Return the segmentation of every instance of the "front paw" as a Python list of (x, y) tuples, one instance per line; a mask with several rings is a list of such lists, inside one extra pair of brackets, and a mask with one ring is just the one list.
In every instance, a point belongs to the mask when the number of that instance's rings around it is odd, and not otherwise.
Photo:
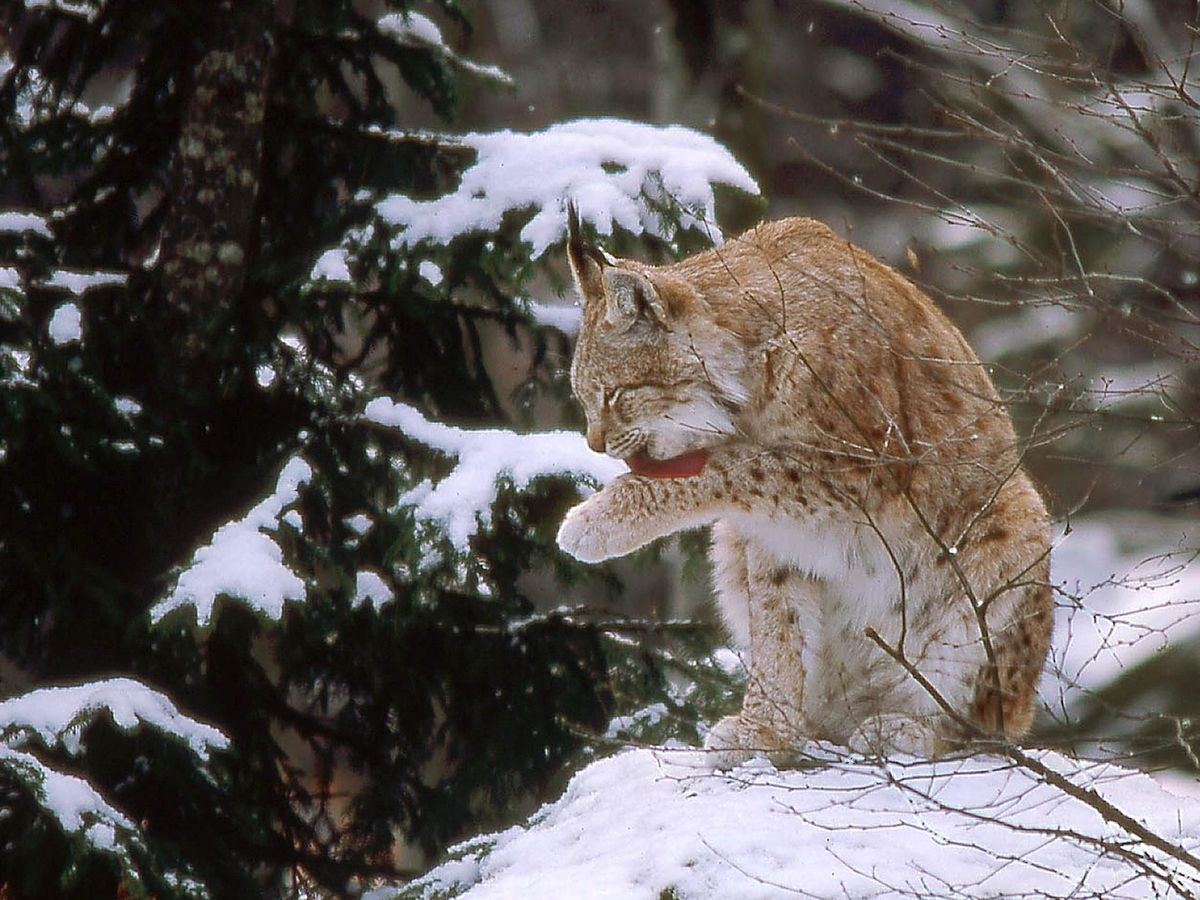
[(706, 762), (712, 769), (725, 771), (740, 765), (753, 757), (756, 751), (746, 745), (743, 724), (739, 716), (733, 715), (725, 717), (713, 725), (705, 737), (704, 744)]
[(936, 755), (941, 748), (941, 742), (933, 727), (908, 715), (880, 713), (869, 717), (856, 729), (847, 742), (848, 747), (854, 752), (870, 757), (885, 758), (898, 754), (928, 758)]
[(565, 517), (557, 535), (557, 543), (561, 549), (582, 562), (594, 563), (624, 555), (640, 546), (630, 541), (630, 529), (614, 519), (608, 506), (605, 493), (600, 492), (570, 510)]
[(801, 733), (790, 728), (783, 733), (757, 722), (748, 720), (743, 713), (725, 717), (712, 726), (705, 738), (704, 745), (708, 763), (714, 769), (727, 770), (742, 764), (755, 757), (764, 756), (777, 768), (791, 768), (804, 764), (810, 757), (806, 750), (808, 743)]

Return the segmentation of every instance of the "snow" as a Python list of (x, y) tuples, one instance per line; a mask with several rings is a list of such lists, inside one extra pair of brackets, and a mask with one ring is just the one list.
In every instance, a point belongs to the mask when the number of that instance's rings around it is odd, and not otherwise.
[(49, 323), (49, 334), (54, 343), (59, 345), (74, 341), (79, 341), (82, 337), (82, 322), (81, 313), (78, 306), (73, 303), (67, 303), (58, 307), (53, 314)]
[(417, 521), (436, 523), (457, 550), (467, 552), (470, 538), (481, 525), (488, 528), (497, 492), (497, 479), (507, 478), (519, 491), (541, 476), (558, 474), (583, 478), (604, 485), (628, 470), (624, 463), (589, 450), (582, 434), (564, 431), (522, 434), (500, 429), (466, 430), (431, 421), (413, 407), (381, 397), (369, 402), (364, 414), (369, 421), (398, 429), (411, 439), (459, 459), (453, 470), (435, 485), (427, 480), (401, 499), (401, 505), (413, 505)]
[[(1009, 109), (1008, 122), (1020, 121), (1031, 133), (1020, 137), (1062, 155), (1054, 166), (1062, 191), (1099, 213), (1145, 213), (1165, 206), (1166, 195), (1147, 183), (1122, 173), (1155, 171), (1162, 166), (1190, 169), (1188, 151), (1173, 151), (1145, 133), (1149, 122), (1174, 117), (1177, 92), (1172, 86), (1187, 78), (1186, 55), (1175, 53), (1160, 32), (1147, 47), (1165, 80), (1156, 88), (1148, 86), (1144, 75), (1136, 75), (1130, 84), (1097, 79), (1093, 90), (1064, 94), (1063, 85), (1071, 80), (1060, 68), (1004, 44), (1005, 36), (981, 24), (965, 4), (923, 3), (914, 0), (820, 0), (824, 4), (874, 22), (906, 40), (940, 56), (939, 65), (966, 68), (970, 77), (942, 79), (949, 89), (977, 90), (982, 84)], [(1150, 41), (1149, 30), (1159, 30), (1152, 3), (1123, 4), (1122, 14), (1137, 27), (1143, 39)], [(1111, 176), (1096, 173), (1098, 160), (1115, 160)], [(1054, 51), (1071, 51), (1069, 39), (1063, 38)]]
[(0, 267), (0, 289), (6, 289), (19, 290), (21, 286), (21, 281), (19, 271), (12, 267)]
[(1152, 360), (1123, 366), (1108, 365), (1100, 372), (1090, 377), (1081, 394), (1081, 399), (1090, 409), (1109, 410), (1130, 405), (1148, 403), (1157, 408), (1160, 414), (1175, 414), (1175, 408), (1169, 403), (1164, 401), (1183, 379), (1172, 371), (1172, 364), (1164, 360)]
[(398, 40), (425, 44), (440, 48), (446, 47), (439, 28), (433, 21), (423, 14), (410, 11), (385, 15), (376, 21), (377, 27), (383, 32)]
[(1179, 194), (1164, 190), (1148, 180), (1126, 176), (1122, 178), (1091, 178), (1077, 182), (1080, 193), (1087, 198), (1091, 205), (1109, 213), (1117, 213), (1123, 215), (1134, 215), (1164, 211), (1164, 207), (1185, 202)]
[(285, 508), (298, 498), (300, 486), (311, 478), (311, 468), (302, 458), (292, 457), (283, 468), (273, 493), (254, 507), (247, 515), (218, 529), (208, 543), (197, 550), (167, 597), (152, 608), (151, 617), (156, 622), (175, 610), (186, 607), (194, 608), (198, 624), (207, 626), (211, 621), (218, 596), (227, 595), (244, 600), (254, 610), (273, 619), (281, 617), (285, 601), (305, 599), (305, 582), (283, 563), (282, 548), (264, 529), (277, 528)]
[(45, 217), (40, 214), (13, 210), (0, 211), (0, 233), (10, 233), (31, 232), (47, 238), (52, 238), (52, 234), (47, 224)]
[(118, 272), (92, 271), (81, 271), (61, 269), (53, 272), (50, 278), (43, 282), (44, 286), (50, 287), (63, 288), (78, 296), (93, 288), (114, 285), (124, 285), (126, 281), (126, 274)]
[(384, 603), (391, 601), (393, 593), (384, 580), (378, 573), (369, 571), (359, 571), (356, 577), (356, 587), (354, 601), (356, 606), (368, 601), (376, 609)]
[(326, 250), (318, 259), (311, 270), (309, 278), (313, 280), (324, 280), (334, 282), (352, 283), (353, 281), (347, 262), (347, 250), (339, 248)]
[(357, 514), (346, 519), (344, 524), (359, 535), (363, 535), (369, 530), (372, 524), (370, 517), (364, 514)]
[(81, 108), (88, 119), (94, 124), (98, 124), (110, 121), (115, 117), (117, 111), (116, 108), (109, 104), (104, 104), (94, 107), (90, 107), (81, 102), (77, 104), (77, 108)]
[[(32, 358), (31, 352), (24, 350), (12, 349), (3, 351), (0, 357), (0, 362), (8, 364), (0, 367), (0, 374), (9, 384), (22, 385), (33, 385), (30, 369)], [(3, 371), (8, 367), (12, 367), (7, 372)]]
[(380, 217), (400, 230), (399, 247), (412, 246), (427, 238), (444, 245), (463, 233), (498, 230), (505, 213), (532, 208), (535, 214), (521, 231), (521, 239), (529, 243), (535, 260), (566, 234), (565, 202), (571, 198), (577, 203), (581, 218), (592, 222), (602, 234), (611, 234), (615, 224), (633, 233), (647, 232), (669, 238), (654, 205), (674, 202), (683, 206), (682, 224), (705, 229), (714, 243), (721, 240), (715, 224), (714, 183), (726, 184), (756, 195), (759, 189), (749, 174), (722, 145), (709, 136), (681, 126), (660, 127), (611, 118), (595, 118), (562, 122), (537, 133), (506, 131), (464, 134), (457, 141), (477, 152), (476, 162), (465, 170), (457, 190), (431, 201), (417, 201), (401, 194), (392, 194), (376, 204)]
[(440, 29), (435, 22), (423, 14), (408, 10), (398, 13), (386, 14), (376, 21), (377, 29), (402, 45), (425, 48), (438, 54), (449, 63), (462, 70), (509, 87), (515, 85), (510, 76), (498, 67), (480, 64), (458, 54), (451, 49), (444, 39)]
[[(1048, 750), (1026, 750), (1034, 768), (997, 756), (921, 760), (900, 756), (881, 763), (823, 743), (807, 746), (811, 764), (783, 772), (759, 758), (727, 773), (710, 772), (702, 751), (679, 747), (627, 750), (577, 772), (563, 796), (517, 827), (470, 840), (451, 851), (450, 859), (404, 890), (403, 897), (528, 898), (628, 898), (925, 897), (1194, 896), (1200, 889), (1200, 871), (1145, 844), (1037, 770), (1040, 765), (1100, 797), (1188, 854), (1200, 855), (1200, 776), (1178, 772), (1169, 780), (1105, 763), (1074, 760)], [(1060, 591), (1052, 662), (1042, 697), (1051, 706), (1061, 705), (1060, 691), (1102, 686), (1126, 667), (1167, 645), (1196, 635), (1200, 598), (1194, 528), (1170, 519), (1110, 514), (1078, 518), (1055, 545), (1053, 578)], [(665, 714), (659, 704), (610, 723), (609, 738)], [(396, 897), (400, 888), (379, 888), (367, 900)], [(735, 654), (724, 651), (729, 667), (741, 666)]]
[(418, 266), (418, 275), (432, 285), (436, 286), (441, 284), (443, 280), (443, 273), (441, 269), (437, 264), (430, 260), (422, 260)]
[(964, 206), (942, 209), (923, 221), (924, 239), (940, 252), (954, 252), (974, 248), (986, 264), (994, 268), (1000, 268), (1012, 265), (1021, 256), (1013, 236), (1020, 233), (1022, 221), (1017, 211), (992, 204), (979, 204), (972, 208)]
[(614, 717), (609, 723), (604, 735), (605, 739), (612, 740), (616, 739), (623, 734), (634, 734), (639, 729), (649, 726), (653, 726), (664, 719), (670, 712), (664, 703), (654, 703), (630, 715)]
[(841, 48), (830, 48), (821, 53), (819, 66), (817, 71), (824, 87), (839, 94), (854, 103), (864, 102), (879, 90), (883, 77), (877, 61), (863, 55)]
[(127, 417), (134, 417), (142, 412), (141, 404), (131, 397), (125, 396), (119, 396), (114, 398), (113, 404), (118, 412)]
[(135, 830), (133, 823), (104, 799), (87, 781), (77, 776), (53, 769), (31, 754), (0, 744), (0, 768), (17, 773), (21, 780), (34, 785), (41, 807), (51, 814), (65, 833), (81, 833), (87, 843), (98, 849), (118, 853), (118, 831), (132, 834)]
[(117, 728), (128, 731), (145, 724), (178, 738), (202, 759), (207, 759), (209, 749), (226, 749), (229, 741), (220, 731), (186, 716), (178, 710), (168, 697), (135, 679), (118, 677), (78, 685), (40, 688), (0, 702), (0, 725), (7, 743), (13, 743), (15, 735), (36, 735), (46, 747), (60, 746), (73, 756), (81, 751), (81, 732), (101, 711), (108, 712)]
[(25, 8), (45, 8), (80, 17), (90, 21), (97, 15), (102, 4), (102, 0), (98, 2), (89, 2), (89, 0), (23, 0)]
[(530, 300), (527, 305), (530, 315), (536, 323), (542, 326), (556, 329), (566, 335), (573, 336), (578, 333), (582, 320), (582, 307), (578, 304), (565, 305)]
[(82, 732), (100, 713), (107, 713), (118, 728), (127, 731), (146, 725), (179, 739), (202, 760), (207, 760), (211, 749), (226, 749), (230, 744), (226, 736), (216, 729), (182, 714), (166, 696), (135, 679), (118, 677), (76, 685), (38, 688), (0, 702), (0, 766), (33, 789), (40, 805), (67, 833), (78, 834), (95, 849), (125, 855), (120, 843), (137, 842), (137, 830), (132, 822), (100, 795), (90, 783), (78, 776), (52, 768), (24, 747), (35, 740), (48, 749), (59, 748), (74, 756), (82, 752)]
[[(965, 896), (1073, 896), (1144, 897), (1163, 886), (1110, 847), (1127, 836), (1090, 807), (1004, 759), (985, 756), (931, 761), (896, 759), (881, 765), (851, 757), (828, 746), (810, 745), (814, 767), (781, 772), (760, 759), (725, 774), (706, 771), (698, 751), (630, 750), (591, 765), (574, 776), (562, 798), (533, 815), (528, 823), (466, 843), (452, 853), (460, 856), (426, 874), (405, 896), (488, 898), (714, 898)], [(1032, 754), (1038, 762), (1099, 793), (1167, 839), (1197, 851), (1200, 847), (1200, 804), (1171, 795), (1146, 775), (1102, 764), (1078, 763), (1048, 751)], [(1123, 848), (1168, 873), (1189, 891), (1200, 890), (1200, 874), (1134, 841)], [(366, 895), (371, 900), (396, 896), (395, 889), (381, 889)]]

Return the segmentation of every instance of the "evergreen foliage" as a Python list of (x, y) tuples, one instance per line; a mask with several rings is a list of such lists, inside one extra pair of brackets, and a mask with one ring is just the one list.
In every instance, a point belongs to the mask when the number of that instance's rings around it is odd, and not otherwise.
[[(463, 549), (417, 515), (412, 497), (454, 468), (453, 456), (362, 415), (369, 401), (385, 394), (457, 424), (523, 426), (481, 362), (485, 326), (534, 343), (532, 384), (562, 398), (562, 380), (546, 363), (558, 338), (535, 324), (521, 296), (535, 273), (563, 281), (552, 256), (535, 260), (520, 233), (529, 210), (514, 209), (497, 229), (407, 245), (376, 211), (389, 192), (430, 199), (452, 188), (474, 157), (469, 145), (405, 131), (388, 68), (439, 116), (450, 119), (461, 79), (504, 80), (447, 49), (430, 20), (398, 2), (383, 20), (364, 19), (349, 0), (273, 4), (262, 0), (150, 3), (139, 0), (78, 0), (13, 8), (2, 15), (11, 38), (0, 76), (0, 205), (0, 259), (0, 694), (127, 674), (164, 702), (170, 696), (191, 728), (211, 722), (229, 743), (198, 754), (180, 729), (85, 702), (71, 717), (71, 741), (34, 733), (18, 719), (0, 721), (0, 893), (7, 897), (254, 896), (296, 891), (343, 892), (393, 871), (397, 838), (430, 852), (500, 816), (548, 783), (615, 714), (661, 701), (696, 723), (694, 690), (673, 687), (698, 658), (717, 697), (729, 684), (700, 638), (670, 654), (654, 626), (631, 629), (579, 611), (537, 612), (520, 580), (531, 569), (553, 569), (565, 590), (587, 576), (553, 547), (554, 528), (578, 492), (569, 474), (499, 482), (489, 518)], [(256, 588), (215, 587), (208, 609), (172, 593), (221, 534), (293, 578), (262, 587), (286, 605), (268, 610)], [(674, 247), (682, 211), (652, 186), (633, 191)], [(82, 818), (65, 819), (47, 787), (76, 786), (95, 801)], [(457, 4), (444, 0), (431, 12), (465, 27)]]

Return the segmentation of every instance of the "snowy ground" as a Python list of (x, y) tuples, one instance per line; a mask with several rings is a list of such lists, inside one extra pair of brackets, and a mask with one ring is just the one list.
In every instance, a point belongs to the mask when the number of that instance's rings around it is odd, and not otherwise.
[[(935, 762), (895, 760), (881, 767), (814, 747), (823, 764), (816, 768), (781, 772), (761, 760), (723, 774), (703, 771), (696, 751), (629, 750), (592, 765), (575, 776), (561, 800), (542, 809), (528, 823), (459, 847), (460, 858), (449, 861), (409, 888), (413, 896), (463, 896), (471, 898), (611, 898), (942, 897), (1120, 897), (1183, 896), (1200, 891), (1200, 872), (1133, 841), (1088, 806), (1004, 760), (986, 757)], [(1117, 804), (1167, 839), (1200, 854), (1200, 805), (1169, 793), (1145, 775), (1101, 764), (1083, 765), (1046, 751), (1036, 758)], [(372, 900), (396, 896), (393, 890), (374, 892)]]
[[(461, 844), (451, 858), (399, 896), (491, 898), (609, 898), (942, 897), (1183, 897), (1200, 895), (1200, 866), (1156, 851), (1082, 801), (1009, 760), (987, 757), (875, 764), (834, 748), (813, 746), (814, 767), (780, 772), (763, 759), (726, 773), (708, 772), (700, 751), (636, 749), (596, 762), (576, 775), (562, 798), (537, 812), (526, 824)], [(1055, 645), (1041, 692), (1047, 707), (1062, 712), (1078, 692), (1100, 686), (1131, 664), (1194, 632), (1200, 596), (1200, 567), (1194, 564), (1195, 535), (1180, 522), (1109, 517), (1078, 520), (1056, 544), (1053, 577), (1060, 590)], [(1195, 859), (1200, 855), (1200, 780), (1180, 773), (1166, 779), (1102, 763), (1073, 761), (1050, 751), (1029, 751), (1033, 759), (1101, 797)], [(398, 896), (393, 887), (369, 895), (374, 900)]]

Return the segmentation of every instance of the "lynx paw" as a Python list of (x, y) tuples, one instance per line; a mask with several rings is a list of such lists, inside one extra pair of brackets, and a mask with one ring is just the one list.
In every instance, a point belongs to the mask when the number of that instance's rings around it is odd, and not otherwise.
[(936, 755), (939, 749), (940, 741), (935, 731), (927, 724), (910, 716), (899, 714), (880, 714), (867, 718), (849, 738), (848, 746), (854, 752), (873, 757), (884, 757), (898, 753), (922, 757), (930, 757)]
[(603, 492), (593, 496), (570, 510), (565, 517), (557, 535), (557, 542), (560, 548), (582, 562), (593, 563), (624, 555), (640, 546), (629, 541), (629, 529), (609, 516)]
[(742, 723), (737, 715), (724, 717), (712, 726), (705, 738), (704, 744), (706, 761), (713, 769), (728, 770), (747, 761), (755, 755), (754, 751), (745, 746), (742, 740)]
[(749, 723), (739, 715), (731, 715), (720, 720), (710, 729), (705, 739), (705, 762), (715, 770), (729, 770), (757, 756), (766, 756), (777, 768), (786, 768), (796, 765), (803, 757), (802, 747), (806, 742), (799, 738), (783, 739)]

